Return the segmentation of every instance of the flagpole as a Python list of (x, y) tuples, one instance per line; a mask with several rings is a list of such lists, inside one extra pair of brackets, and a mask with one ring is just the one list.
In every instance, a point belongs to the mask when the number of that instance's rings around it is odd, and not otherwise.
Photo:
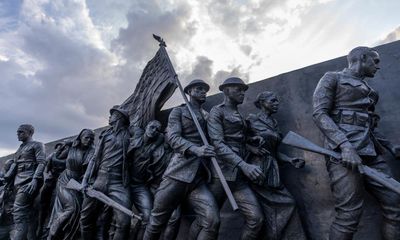
[[(203, 131), (193, 110), (185, 93), (184, 92), (183, 88), (174, 69), (172, 63), (166, 50), (166, 45), (164, 41), (161, 37), (158, 36), (153, 34), (153, 36), (160, 44), (159, 43), (160, 48), (166, 56), (168, 60), (169, 64), (169, 65), (175, 74), (174, 78), (175, 78), (177, 84), (183, 98), (190, 113), (204, 145), (209, 145), (209, 143)], [(227, 183), (227, 182), (215, 157), (211, 157), (211, 161), (216, 172), (222, 185), (224, 190), (231, 205), (233, 210), (235, 211), (239, 208)]]

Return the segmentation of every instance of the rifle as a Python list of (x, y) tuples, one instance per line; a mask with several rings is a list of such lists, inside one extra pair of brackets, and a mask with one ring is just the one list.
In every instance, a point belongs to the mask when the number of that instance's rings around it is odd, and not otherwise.
[[(137, 215), (130, 210), (120, 204), (109, 197), (103, 193), (92, 188), (92, 187), (88, 187), (85, 192), (88, 197), (94, 198), (109, 206), (118, 210), (126, 214), (139, 220), (143, 220), (142, 219), (139, 215)], [(83, 192), (84, 191), (81, 184), (74, 179), (70, 179), (70, 180), (67, 185), (66, 188), (74, 190)]]
[[(231, 205), (233, 210), (235, 211), (239, 208), (227, 183), (227, 182), (215, 157), (211, 157), (211, 161), (213, 166), (216, 171), (224, 190)], [(178, 78), (177, 74), (175, 74), (175, 79), (181, 94), (184, 100), (197, 129), (204, 145), (209, 145), (208, 141), (203, 131), (193, 110), (185, 94), (182, 86)], [(160, 43), (160, 47), (164, 52), (166, 55), (170, 66), (174, 71), (173, 66), (165, 49), (166, 45), (164, 41), (161, 37), (158, 36), (153, 34), (153, 37)]]
[[(284, 144), (305, 150), (320, 154), (329, 156), (339, 160), (341, 159), (341, 154), (337, 152), (323, 148), (303, 137), (294, 132), (290, 131), (284, 138), (282, 141)], [(360, 173), (374, 180), (389, 189), (399, 194), (400, 194), (400, 183), (393, 178), (385, 174), (367, 166), (361, 164), (361, 169), (364, 171)]]

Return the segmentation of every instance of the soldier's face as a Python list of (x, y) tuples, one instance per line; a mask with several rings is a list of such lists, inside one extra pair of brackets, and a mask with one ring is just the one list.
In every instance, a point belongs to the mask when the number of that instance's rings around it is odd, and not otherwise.
[(245, 95), (245, 91), (246, 91), (242, 86), (238, 85), (233, 85), (235, 86), (226, 86), (226, 90), (225, 93), (229, 99), (234, 102), (238, 104), (239, 104), (243, 103)]
[(80, 139), (82, 146), (86, 147), (90, 146), (93, 142), (94, 140), (94, 136), (89, 132), (85, 132), (81, 135)]
[(18, 142), (19, 141), (20, 141), (24, 142), (28, 140), (31, 136), (28, 130), (21, 128), (20, 127), (17, 131)]
[(272, 113), (276, 113), (278, 111), (279, 107), (279, 100), (276, 96), (272, 96), (267, 99), (261, 102), (262, 107), (264, 107), (264, 108)]
[(376, 51), (372, 51), (367, 54), (365, 59), (363, 63), (363, 71), (366, 77), (374, 77), (376, 73), (380, 68), (379, 66), (380, 62), (380, 58), (378, 53)]
[(189, 94), (191, 97), (191, 98), (201, 102), (202, 103), (204, 103), (206, 100), (207, 92), (207, 88), (205, 86), (201, 85), (195, 85), (190, 89)]
[(161, 126), (158, 122), (150, 122), (146, 127), (145, 133), (147, 137), (152, 138), (154, 138), (158, 136), (160, 132)]
[(109, 123), (110, 125), (114, 125), (117, 121), (123, 117), (118, 111), (113, 111), (109, 118)]

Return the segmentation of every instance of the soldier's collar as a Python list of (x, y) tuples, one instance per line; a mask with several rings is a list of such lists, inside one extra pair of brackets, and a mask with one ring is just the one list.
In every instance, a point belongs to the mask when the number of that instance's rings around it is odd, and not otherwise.
[(354, 73), (348, 68), (346, 68), (341, 72), (345, 75), (354, 79), (362, 81), (364, 80), (364, 78), (360, 76), (354, 75)]

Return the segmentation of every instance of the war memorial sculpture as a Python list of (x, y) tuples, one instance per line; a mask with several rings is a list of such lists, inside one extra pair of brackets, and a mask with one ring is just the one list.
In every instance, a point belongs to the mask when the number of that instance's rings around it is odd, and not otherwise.
[[(356, 47), (347, 55), (348, 65), (343, 71), (328, 71), (312, 89), (308, 98), (312, 99), (304, 116), (314, 120), (314, 132), (323, 139), (323, 144), (315, 144), (311, 141), (287, 129), (285, 138), (274, 115), (291, 110), (286, 107), (278, 111), (282, 101), (291, 102), (297, 97), (288, 100), (288, 95), (297, 91), (282, 90), (285, 86), (275, 89), (254, 89), (236, 76), (228, 77), (218, 88), (222, 92), (209, 103), (207, 95), (211, 85), (206, 80), (194, 79), (183, 88), (168, 56), (165, 42), (159, 36), (153, 36), (161, 45), (154, 58), (148, 62), (134, 92), (125, 102), (110, 109), (109, 125), (95, 138), (94, 130), (84, 129), (74, 138), (57, 144), (54, 149), (46, 152), (43, 144), (33, 140), (34, 126), (25, 123), (17, 129), (18, 140), (23, 143), (10, 160), (5, 163), (0, 174), (0, 239), (58, 239), (113, 239), (117, 240), (130, 239), (246, 239), (325, 239), (334, 240), (371, 239), (400, 240), (400, 183), (392, 177), (391, 160), (400, 157), (400, 149), (392, 137), (393, 143), (379, 131), (382, 121), (376, 111), (379, 95), (368, 82), (380, 68), (381, 61), (378, 50), (366, 47)], [(306, 186), (310, 193), (294, 188), (285, 171), (302, 172), (296, 183), (300, 186), (305, 178), (312, 178), (319, 174), (304, 170), (310, 165), (325, 164), (328, 180), (324, 186), (310, 184)], [(356, 236), (360, 232), (367, 232), (362, 224), (362, 214), (370, 200), (368, 196), (372, 196), (379, 207), (379, 230), (373, 235)], [(330, 201), (335, 204), (330, 215), (317, 216), (313, 210), (320, 203), (310, 203), (311, 195), (320, 193), (320, 189), (328, 189)], [(160, 110), (177, 88), (186, 102), (168, 112)], [(328, 224), (321, 231), (311, 224), (318, 221)], [(245, 111), (239, 107), (250, 99), (251, 107)], [(313, 160), (325, 154), (325, 162)], [(226, 228), (237, 226), (230, 234)], [(280, 124), (291, 120), (280, 118)]]

